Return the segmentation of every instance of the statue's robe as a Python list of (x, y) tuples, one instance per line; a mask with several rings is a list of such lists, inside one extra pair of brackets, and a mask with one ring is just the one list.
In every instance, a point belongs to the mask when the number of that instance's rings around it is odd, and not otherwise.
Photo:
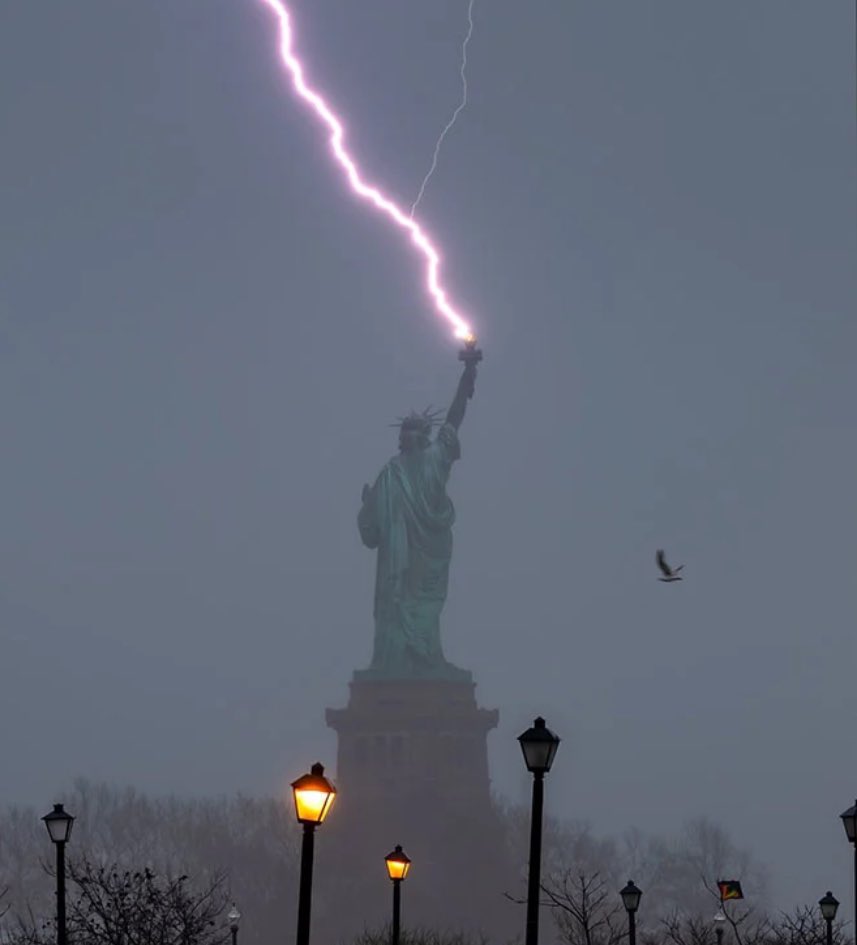
[(359, 512), (358, 525), (363, 544), (377, 551), (377, 562), (374, 607), (375, 631), (371, 671), (391, 676), (431, 675), (454, 669), (443, 657), (440, 641), (439, 619), (447, 594), (455, 511), (445, 489), (453, 462), (461, 456), (457, 431), (449, 424), (444, 424), (433, 441), (424, 449), (401, 453), (390, 460), (381, 471)]

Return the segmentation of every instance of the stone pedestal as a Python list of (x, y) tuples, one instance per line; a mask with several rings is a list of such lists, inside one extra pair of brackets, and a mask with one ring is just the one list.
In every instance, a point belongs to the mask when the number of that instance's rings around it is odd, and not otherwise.
[(474, 682), (356, 680), (350, 684), (350, 701), (345, 709), (327, 709), (326, 723), (338, 733), (337, 778), (342, 790), (363, 805), (387, 805), (398, 798), (416, 799), (453, 806), (489, 803), (490, 791), (486, 734), (498, 724), (498, 711), (477, 708)]
[[(503, 892), (511, 888), (502, 827), (491, 800), (486, 734), (498, 724), (498, 712), (477, 707), (473, 681), (365, 679), (355, 674), (347, 707), (326, 710), (327, 723), (338, 735), (338, 756), (335, 780), (339, 792), (336, 805), (324, 830), (323, 844), (330, 848), (325, 858), (334, 867), (337, 879), (329, 881), (323, 908), (333, 936), (341, 939), (365, 927), (378, 928), (389, 921), (391, 889), (385, 873), (384, 856), (399, 843), (414, 863), (402, 890), (403, 928), (497, 930), (499, 914), (506, 915)], [(350, 929), (336, 922), (350, 915)]]

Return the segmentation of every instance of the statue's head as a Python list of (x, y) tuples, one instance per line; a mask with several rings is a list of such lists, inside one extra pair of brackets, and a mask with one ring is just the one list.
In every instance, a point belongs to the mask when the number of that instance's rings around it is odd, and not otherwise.
[(428, 408), (420, 413), (413, 411), (405, 417), (401, 418), (397, 424), (399, 428), (399, 448), (401, 452), (406, 453), (424, 449), (430, 444), (433, 426), (438, 422), (438, 413)]

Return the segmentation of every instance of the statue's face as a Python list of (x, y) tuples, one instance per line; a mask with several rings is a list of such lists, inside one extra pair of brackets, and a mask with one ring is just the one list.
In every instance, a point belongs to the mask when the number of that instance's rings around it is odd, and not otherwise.
[(413, 452), (426, 448), (428, 441), (424, 434), (420, 431), (413, 429), (400, 429), (399, 438), (399, 450), (404, 453)]

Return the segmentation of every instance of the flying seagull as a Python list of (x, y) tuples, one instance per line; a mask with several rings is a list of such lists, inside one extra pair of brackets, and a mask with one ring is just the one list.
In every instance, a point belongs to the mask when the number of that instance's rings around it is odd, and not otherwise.
[(679, 572), (683, 569), (683, 564), (672, 569), (667, 563), (665, 557), (665, 553), (662, 549), (658, 549), (656, 556), (657, 564), (664, 576), (657, 578), (663, 582), (673, 582), (682, 580), (682, 576), (679, 576)]

